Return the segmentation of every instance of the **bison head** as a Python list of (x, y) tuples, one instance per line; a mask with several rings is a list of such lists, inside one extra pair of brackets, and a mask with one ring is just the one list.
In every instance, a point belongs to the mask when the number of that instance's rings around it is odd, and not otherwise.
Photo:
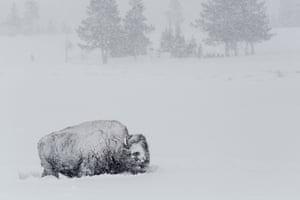
[(145, 137), (141, 134), (137, 134), (139, 135), (131, 135), (127, 137), (124, 143), (125, 143), (125, 160), (126, 166), (128, 171), (134, 174), (147, 172), (146, 171), (148, 166), (149, 166), (150, 160), (150, 155), (149, 151), (148, 144)]

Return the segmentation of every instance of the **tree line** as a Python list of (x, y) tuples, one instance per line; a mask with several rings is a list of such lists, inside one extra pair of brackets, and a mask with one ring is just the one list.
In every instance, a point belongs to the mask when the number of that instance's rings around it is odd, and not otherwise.
[[(78, 35), (82, 41), (80, 48), (87, 50), (100, 49), (103, 63), (107, 63), (110, 56), (115, 57), (120, 57), (131, 56), (135, 57), (146, 54), (150, 44), (149, 34), (154, 30), (154, 26), (147, 24), (147, 20), (144, 14), (145, 6), (142, 0), (130, 0), (130, 8), (127, 12), (125, 18), (121, 19), (116, 1), (114, 0), (91, 0), (87, 10), (87, 18), (83, 20), (77, 31)], [(245, 54), (252, 55), (255, 53), (254, 44), (270, 39), (272, 37), (270, 24), (266, 12), (266, 7), (264, 1), (256, 0), (208, 0), (201, 4), (202, 10), (198, 19), (191, 23), (191, 26), (207, 33), (207, 37), (203, 42), (209, 45), (224, 45), (224, 56), (238, 55), (239, 44), (245, 43)], [(182, 31), (181, 27), (184, 22), (184, 18), (182, 12), (182, 6), (178, 0), (171, 0), (169, 9), (166, 13), (168, 24), (165, 30), (162, 32), (160, 44), (159, 53), (168, 53), (174, 57), (203, 57), (203, 48), (201, 43), (197, 43), (195, 38), (186, 39)]]
[(0, 29), (2, 34), (13, 35), (20, 33), (29, 34), (35, 32), (35, 24), (37, 20), (38, 20), (40, 16), (39, 9), (37, 2), (33, 0), (27, 0), (24, 5), (24, 12), (23, 16), (20, 15), (18, 9), (17, 5), (14, 3), (12, 4), (9, 15), (7, 17), (6, 21), (4, 21), (1, 25)]
[(103, 63), (106, 64), (109, 56), (116, 57), (120, 57), (131, 56), (136, 57), (140, 55), (145, 55), (147, 52), (147, 48), (150, 44), (150, 39), (146, 36), (155, 29), (153, 26), (146, 23), (146, 18), (144, 15), (145, 7), (142, 0), (130, 0), (130, 9), (126, 14), (125, 18), (121, 19), (116, 1), (114, 0), (91, 0), (87, 10), (88, 17), (84, 20), (83, 20), (81, 25), (77, 30), (79, 37), (85, 42), (79, 46), (87, 50), (100, 49)]
[(209, 34), (206, 43), (211, 44), (222, 43), (225, 47), (225, 55), (229, 56), (231, 51), (233, 51), (234, 55), (238, 55), (238, 44), (242, 42), (246, 43), (245, 54), (255, 54), (254, 44), (270, 39), (272, 37), (270, 24), (266, 12), (265, 2), (257, 0), (210, 0), (202, 4), (203, 11), (201, 12), (200, 17), (193, 25)]
[(34, 0), (26, 0), (23, 6), (21, 11), (19, 5), (14, 2), (12, 4), (8, 15), (4, 21), (0, 23), (0, 35), (7, 35), (11, 36), (18, 35), (28, 35), (48, 33), (49, 34), (60, 33), (69, 34), (72, 32), (72, 28), (65, 23), (62, 23), (61, 27), (58, 28), (54, 22), (50, 20), (46, 25), (42, 27), (39, 23), (40, 18), (40, 7), (38, 1)]

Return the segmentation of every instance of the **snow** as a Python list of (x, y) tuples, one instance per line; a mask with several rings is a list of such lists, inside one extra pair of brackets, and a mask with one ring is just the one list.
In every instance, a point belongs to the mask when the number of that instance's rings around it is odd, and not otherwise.
[[(1, 38), (0, 77), (0, 132), (1, 171), (0, 188), (0, 199), (26, 199), (31, 200), (48, 199), (185, 199), (230, 200), (251, 199), (255, 200), (300, 199), (300, 159), (299, 155), (300, 81), (299, 29), (278, 30), (274, 39), (258, 46), (256, 56), (207, 59), (194, 59), (140, 58), (135, 62), (133, 58), (111, 60), (109, 66), (103, 66), (98, 62), (79, 60), (78, 52), (73, 52), (71, 64), (64, 64), (64, 37), (23, 37)], [(46, 134), (83, 122), (97, 119), (114, 119), (126, 124), (131, 134), (142, 133), (146, 135), (150, 146), (151, 166), (150, 173), (134, 176), (128, 174), (111, 176), (106, 175), (79, 179), (55, 178), (39, 178), (41, 170), (37, 152), (37, 141)], [(28, 52), (32, 52), (36, 58), (33, 63)]]

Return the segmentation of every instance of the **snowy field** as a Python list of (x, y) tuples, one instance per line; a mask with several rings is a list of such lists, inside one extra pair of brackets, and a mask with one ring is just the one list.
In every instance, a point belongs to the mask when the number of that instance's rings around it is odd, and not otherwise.
[[(0, 180), (0, 200), (26, 200), (105, 199), (153, 199), (254, 200), (300, 200), (300, 124), (300, 51), (299, 28), (288, 30), (277, 30), (277, 35), (270, 41), (259, 46), (255, 57), (244, 56), (228, 58), (178, 60), (174, 59), (143, 58), (136, 61), (129, 59), (112, 60), (107, 67), (91, 61), (78, 61), (77, 57), (69, 64), (64, 64), (64, 37), (24, 37), (0, 38), (0, 150), (1, 154), (0, 167), (2, 174)], [(147, 136), (151, 153), (151, 166), (149, 173), (136, 176), (127, 175), (105, 176), (77, 179), (59, 178), (39, 178), (41, 170), (37, 152), (37, 141), (43, 136), (51, 132), (68, 126), (95, 119), (116, 119), (127, 125), (131, 133), (142, 133)], [(34, 54), (34, 63), (29, 59)]]

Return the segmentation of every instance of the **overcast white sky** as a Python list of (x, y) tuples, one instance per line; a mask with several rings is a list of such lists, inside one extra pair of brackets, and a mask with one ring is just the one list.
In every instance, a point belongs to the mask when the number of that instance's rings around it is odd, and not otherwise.
[[(77, 26), (85, 14), (86, 7), (88, 4), (89, 0), (37, 0), (40, 6), (41, 12), (41, 17), (44, 21), (48, 22), (50, 20), (59, 23), (65, 22), (74, 26)], [(170, 0), (144, 0), (147, 9), (146, 14), (148, 17), (149, 22), (153, 24), (158, 28), (165, 26), (166, 20), (164, 14), (168, 6)], [(201, 0), (182, 0), (182, 5), (184, 9), (184, 13), (187, 24), (195, 20), (199, 15), (200, 9)], [(0, 0), (0, 22), (4, 20), (8, 13), (13, 2), (17, 4), (21, 14), (23, 9), (25, 0)], [(269, 13), (276, 13), (278, 9), (278, 4), (279, 0), (267, 0), (267, 4), (269, 8)], [(120, 11), (124, 13), (127, 8), (128, 2), (130, 0), (117, 0), (119, 4)]]

